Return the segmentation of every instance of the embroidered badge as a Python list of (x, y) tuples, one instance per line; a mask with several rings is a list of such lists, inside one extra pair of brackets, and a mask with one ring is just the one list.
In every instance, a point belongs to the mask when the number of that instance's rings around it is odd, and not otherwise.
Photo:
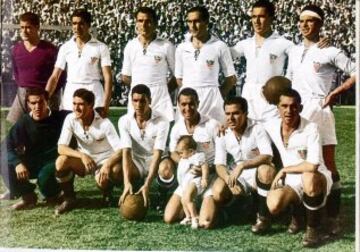
[(321, 65), (319, 62), (313, 62), (313, 65), (315, 72), (319, 72)]
[(155, 62), (158, 63), (162, 60), (162, 57), (160, 56), (155, 55), (154, 58)]
[(98, 58), (96, 57), (91, 57), (91, 64), (95, 64), (97, 62)]
[(275, 62), (278, 57), (277, 55), (273, 54), (269, 54), (270, 62), (271, 64), (275, 63)]
[(304, 160), (306, 160), (307, 156), (307, 150), (305, 149), (301, 149), (297, 151), (299, 152), (298, 153), (300, 157)]
[(214, 66), (214, 60), (206, 60), (207, 65), (210, 69), (211, 68)]

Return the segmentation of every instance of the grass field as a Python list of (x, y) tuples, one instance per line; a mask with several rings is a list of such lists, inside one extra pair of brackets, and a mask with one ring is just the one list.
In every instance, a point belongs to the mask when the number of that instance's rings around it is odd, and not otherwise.
[[(117, 207), (103, 207), (99, 204), (101, 196), (95, 185), (93, 178), (89, 177), (83, 179), (76, 179), (76, 188), (80, 207), (67, 214), (60, 216), (54, 216), (54, 207), (41, 204), (36, 209), (18, 212), (11, 211), (8, 207), (16, 201), (6, 201), (0, 202), (0, 247), (52, 248), (138, 250), (193, 250), (242, 251), (307, 251), (301, 247), (303, 232), (291, 236), (286, 233), (287, 225), (287, 218), (277, 218), (273, 224), (271, 232), (262, 236), (253, 235), (250, 230), (250, 220), (243, 220), (237, 224), (229, 224), (213, 230), (192, 230), (188, 227), (178, 225), (167, 225), (163, 223), (161, 214), (151, 209), (142, 223), (126, 221), (119, 216)], [(342, 232), (340, 237), (328, 241), (317, 250), (322, 251), (355, 251), (355, 241), (355, 108), (335, 108), (338, 139), (339, 143), (336, 155), (338, 168), (341, 174), (343, 188), (341, 218)], [(113, 110), (111, 116), (112, 121), (116, 123), (120, 110)], [(120, 194), (121, 190), (117, 189), (115, 193)], [(0, 184), (0, 191), (5, 190)]]

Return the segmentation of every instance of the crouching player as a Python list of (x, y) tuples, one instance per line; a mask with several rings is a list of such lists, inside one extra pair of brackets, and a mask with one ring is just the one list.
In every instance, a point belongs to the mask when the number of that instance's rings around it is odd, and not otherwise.
[[(119, 201), (119, 204), (123, 203), (127, 194), (132, 194), (135, 192), (143, 196), (145, 208), (148, 206), (149, 194), (150, 186), (157, 173), (162, 154), (165, 149), (167, 139), (169, 130), (169, 122), (163, 117), (150, 108), (151, 100), (151, 93), (149, 88), (142, 83), (133, 87), (131, 94), (131, 101), (134, 109), (133, 113), (126, 114), (119, 119), (118, 125), (121, 138), (121, 146), (123, 153), (124, 189)], [(134, 192), (135, 182), (141, 182), (140, 190)]]
[[(98, 186), (103, 191), (103, 199), (106, 203), (111, 197), (111, 191), (113, 186), (121, 182), (121, 166), (120, 161), (121, 157), (120, 140), (115, 128), (109, 119), (101, 117), (94, 109), (94, 104), (95, 98), (93, 93), (85, 89), (77, 89), (73, 95), (73, 112), (66, 117), (58, 143), (58, 148), (59, 156), (56, 162), (56, 176), (64, 195), (64, 201), (56, 209), (56, 214), (61, 214), (70, 210), (75, 207), (76, 200), (73, 183), (75, 174), (81, 177), (90, 174), (95, 174), (95, 179)], [(74, 149), (69, 146), (72, 136), (76, 138), (78, 148)]]
[[(279, 151), (284, 166), (277, 174), (272, 184), (272, 187), (268, 195), (267, 202), (268, 207), (271, 214), (277, 214), (291, 205), (296, 206), (292, 209), (299, 209), (302, 202), (306, 209), (307, 227), (303, 241), (303, 245), (308, 247), (315, 246), (321, 241), (320, 237), (319, 228), (321, 217), (321, 208), (324, 207), (332, 185), (331, 172), (325, 167), (322, 155), (318, 126), (301, 117), (300, 114), (302, 108), (300, 95), (297, 91), (289, 89), (280, 96), (278, 107), (281, 119), (275, 119), (264, 124), (265, 128)], [(288, 231), (295, 234), (300, 228), (301, 212), (294, 211)]]
[[(208, 185), (209, 169), (208, 165), (206, 161), (205, 154), (201, 152), (196, 152), (197, 144), (193, 138), (189, 135), (185, 135), (180, 137), (177, 144), (177, 152), (180, 158), (177, 169), (177, 180), (179, 184), (178, 188), (176, 189), (174, 193), (180, 196), (183, 208), (185, 214), (185, 218), (179, 224), (186, 225), (191, 224), (191, 229), (197, 229), (199, 226), (199, 218), (195, 202), (196, 196), (200, 195), (204, 192)], [(192, 173), (190, 168), (194, 166), (201, 167), (201, 177), (193, 174)]]
[[(270, 215), (266, 203), (266, 198), (273, 179), (276, 173), (275, 168), (271, 165), (272, 151), (270, 141), (264, 129), (259, 125), (255, 124), (253, 120), (247, 118), (247, 101), (241, 97), (233, 97), (224, 102), (225, 113), (228, 127), (223, 136), (216, 138), (215, 155), (215, 160), (216, 170), (219, 177), (214, 183), (213, 188), (213, 197), (217, 204), (221, 206), (228, 204), (235, 199), (251, 190), (257, 192), (258, 196), (258, 216), (256, 224), (252, 226), (251, 230), (255, 233), (261, 233), (267, 230), (270, 226)], [(231, 155), (234, 161), (233, 167), (228, 167), (227, 153)]]

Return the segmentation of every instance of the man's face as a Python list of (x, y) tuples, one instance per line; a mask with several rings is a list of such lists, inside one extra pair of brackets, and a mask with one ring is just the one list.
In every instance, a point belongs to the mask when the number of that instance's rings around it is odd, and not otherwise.
[(151, 102), (149, 98), (144, 94), (141, 94), (136, 93), (132, 94), (132, 104), (136, 115), (139, 116), (144, 116), (150, 109), (150, 104)]
[(20, 21), (20, 35), (22, 40), (32, 42), (38, 39), (39, 37), (39, 26), (36, 26), (26, 21)]
[(31, 113), (32, 113), (32, 117), (35, 121), (39, 121), (47, 117), (49, 113), (48, 108), (48, 103), (45, 98), (44, 95), (30, 95), (27, 100), (27, 104), (29, 108)]
[(77, 17), (76, 16), (72, 17), (72, 30), (76, 38), (77, 37), (82, 38), (88, 35), (89, 35), (89, 31), (90, 27), (81, 17)]
[(294, 123), (299, 119), (301, 110), (301, 104), (298, 103), (295, 98), (282, 95), (279, 101), (278, 108), (282, 121), (286, 124), (292, 125)]
[(92, 115), (93, 108), (93, 104), (89, 104), (81, 98), (76, 96), (74, 97), (73, 98), (73, 110), (77, 119), (86, 119), (90, 116)]
[(181, 95), (180, 95), (178, 103), (179, 108), (181, 113), (185, 120), (189, 120), (192, 119), (197, 115), (198, 103), (193, 96)]
[(320, 20), (317, 18), (310, 16), (303, 15), (305, 16), (301, 16), (300, 19), (299, 23), (300, 31), (302, 34), (304, 38), (306, 38), (310, 39), (314, 37), (319, 35), (322, 24), (321, 20)]
[(252, 21), (252, 25), (255, 33), (260, 35), (264, 35), (271, 30), (272, 18), (273, 17), (270, 17), (266, 10), (266, 8), (260, 7), (256, 7), (252, 9), (252, 15), (251, 17)]
[(140, 12), (137, 14), (136, 21), (136, 28), (138, 35), (140, 35), (146, 37), (150, 37), (154, 34), (156, 29), (156, 25), (154, 21), (151, 16), (151, 15), (144, 13)]
[(225, 105), (225, 109), (226, 121), (229, 128), (233, 130), (238, 130), (242, 128), (246, 123), (247, 119), (247, 113), (245, 113), (243, 112), (238, 104), (228, 104), (230, 105)]
[(201, 15), (199, 12), (195, 11), (196, 12), (192, 12), (188, 13), (186, 21), (189, 29), (189, 31), (193, 37), (200, 37), (204, 36), (207, 32), (208, 27), (208, 23), (204, 21), (201, 19)]

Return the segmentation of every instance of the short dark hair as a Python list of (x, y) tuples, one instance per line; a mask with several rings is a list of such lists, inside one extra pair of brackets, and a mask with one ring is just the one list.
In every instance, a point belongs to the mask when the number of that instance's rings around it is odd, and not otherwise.
[(149, 15), (153, 21), (155, 25), (156, 24), (157, 26), (158, 18), (158, 17), (154, 9), (149, 7), (139, 7), (135, 13), (136, 14), (134, 16), (136, 20), (139, 13), (144, 13)]
[(86, 23), (90, 26), (91, 26), (92, 18), (91, 14), (85, 9), (75, 9), (71, 16), (71, 20), (74, 17), (79, 17)]
[(258, 0), (252, 7), (252, 11), (255, 8), (264, 8), (266, 9), (266, 13), (271, 17), (274, 17), (275, 15), (275, 7), (273, 3), (268, 1), (269, 0)]
[(33, 25), (36, 26), (40, 26), (40, 19), (38, 15), (34, 13), (30, 12), (26, 12), (19, 16), (20, 21), (24, 22), (28, 22)]
[(25, 96), (25, 100), (28, 101), (29, 96), (43, 96), (47, 102), (49, 99), (49, 94), (45, 89), (38, 87), (33, 87), (31, 88), (27, 88), (26, 91)]
[(280, 103), (281, 97), (282, 96), (290, 97), (295, 99), (298, 104), (301, 105), (302, 102), (300, 94), (294, 89), (290, 89), (292, 88), (285, 90), (281, 95), (279, 99), (279, 103)]
[(319, 6), (311, 4), (310, 5), (306, 5), (301, 11), (302, 12), (306, 10), (312, 11), (316, 13), (320, 16), (323, 21), (324, 19), (324, 13), (322, 9)]
[(245, 98), (237, 96), (233, 96), (235, 97), (229, 97), (229, 98), (225, 100), (224, 105), (224, 109), (226, 105), (231, 105), (235, 104), (238, 105), (243, 113), (248, 113), (248, 104)]
[(83, 88), (79, 88), (81, 89), (78, 89), (74, 92), (73, 97), (78, 97), (82, 99), (87, 103), (93, 106), (94, 106), (95, 98), (95, 96), (93, 92)]
[(135, 93), (138, 94), (142, 94), (146, 96), (147, 98), (151, 99), (151, 92), (148, 86), (147, 86), (143, 84), (139, 84), (135, 86), (132, 89), (131, 94), (131, 98)]
[(190, 96), (194, 98), (197, 103), (199, 103), (199, 98), (197, 93), (194, 89), (190, 88), (186, 88), (182, 89), (179, 93), (177, 99), (179, 103), (180, 99), (180, 97), (181, 95), (186, 96)]
[(196, 142), (191, 135), (183, 135), (178, 139), (177, 144), (180, 144), (182, 141), (185, 146), (185, 148), (190, 149), (196, 150), (197, 146), (197, 143)]
[(195, 12), (199, 12), (200, 14), (201, 20), (207, 22), (205, 23), (209, 23), (210, 15), (207, 8), (204, 6), (197, 6), (190, 8), (187, 12), (187, 16), (190, 13)]

